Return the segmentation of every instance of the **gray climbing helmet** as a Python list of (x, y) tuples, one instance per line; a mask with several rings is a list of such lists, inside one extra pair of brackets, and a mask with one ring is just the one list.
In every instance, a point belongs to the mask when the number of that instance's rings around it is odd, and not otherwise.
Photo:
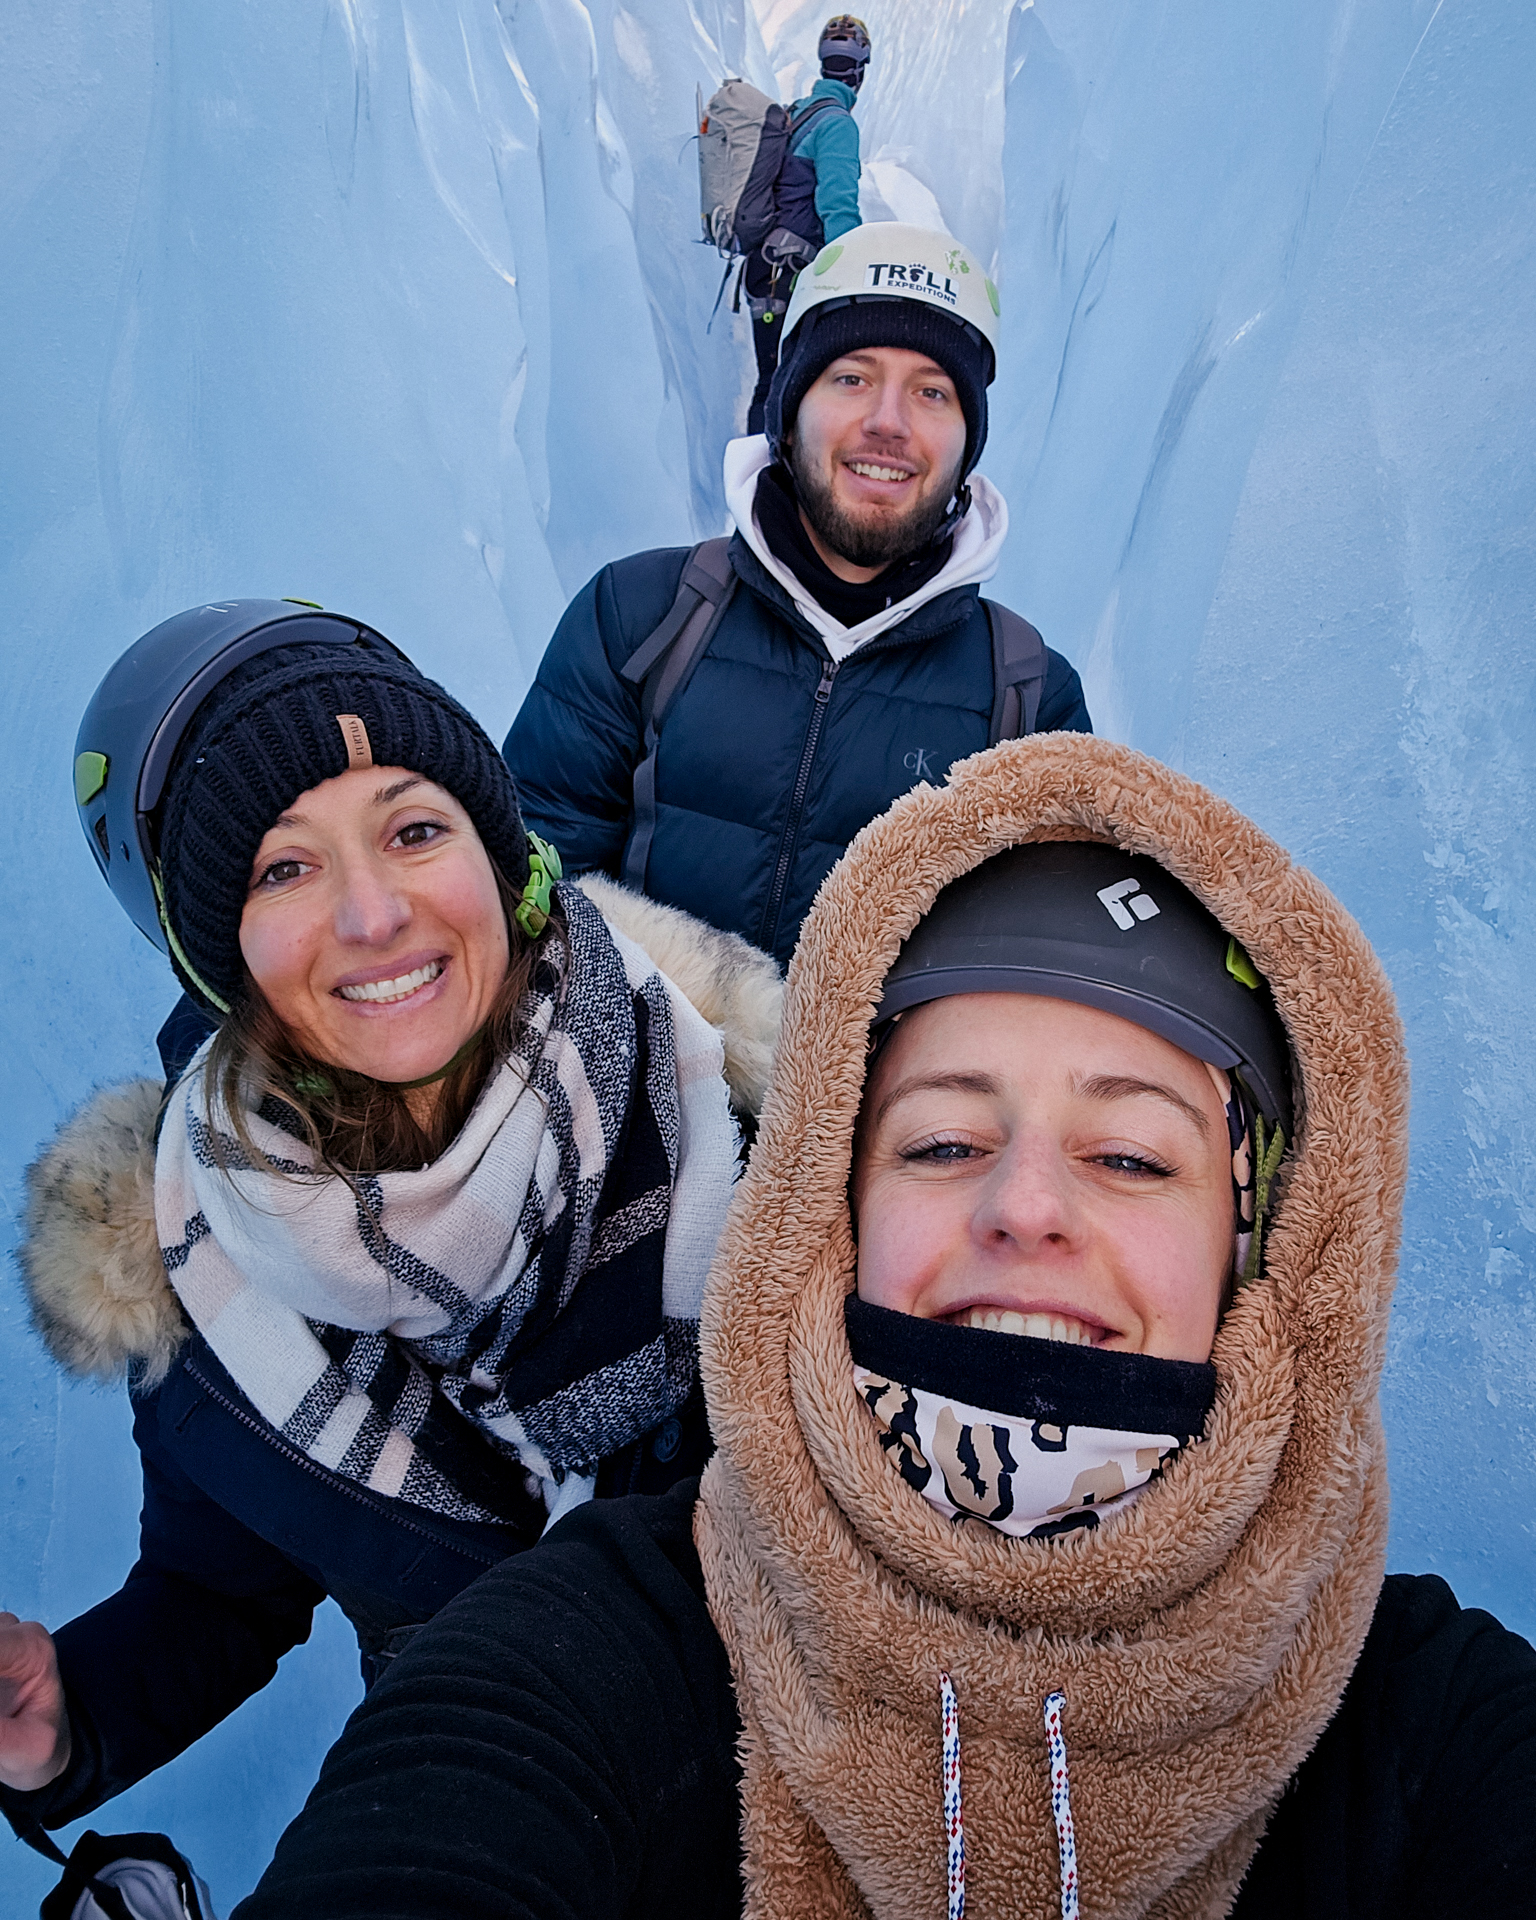
[(392, 643), (359, 621), (298, 602), (248, 599), (207, 604), (173, 616), (140, 638), (109, 669), (87, 707), (77, 738), (73, 768), (76, 805), (89, 847), (112, 892), (137, 927), (165, 954), (171, 951), (163, 912), (155, 823), (178, 746), (194, 714), (217, 685), (244, 662), (270, 649), (308, 643), (382, 651), (394, 662), (405, 658)]
[(850, 14), (839, 14), (829, 19), (823, 29), (818, 44), (817, 55), (823, 77), (841, 81), (857, 92), (862, 84), (871, 53), (871, 42), (868, 29), (862, 20)]
[(1098, 842), (1036, 842), (999, 853), (945, 888), (903, 946), (887, 977), (875, 1024), (930, 1000), (966, 993), (1019, 992), (1058, 998), (1116, 1013), (1201, 1059), (1241, 1075), (1267, 1121), (1294, 1132), (1289, 1046), (1269, 989), (1245, 952), (1189, 890), (1155, 860)]

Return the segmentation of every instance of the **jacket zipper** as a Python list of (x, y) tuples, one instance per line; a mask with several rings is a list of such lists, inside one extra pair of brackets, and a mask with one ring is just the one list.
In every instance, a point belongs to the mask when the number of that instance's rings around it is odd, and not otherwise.
[(183, 1361), (184, 1369), (212, 1400), (284, 1458), (380, 1517), (438, 1547), (442, 1547), (488, 1566), (498, 1564), (496, 1557), (488, 1557), (460, 1543), (444, 1540), (429, 1530), (384, 1509), (362, 1489), (335, 1474), (283, 1440), (267, 1425), (253, 1418), (206, 1379), (189, 1358)]
[(811, 767), (830, 700), (833, 684), (841, 663), (828, 659), (824, 662), (799, 764), (789, 812), (783, 833), (773, 884), (762, 922), (763, 933), (758, 944), (766, 951), (772, 951), (807, 792)]

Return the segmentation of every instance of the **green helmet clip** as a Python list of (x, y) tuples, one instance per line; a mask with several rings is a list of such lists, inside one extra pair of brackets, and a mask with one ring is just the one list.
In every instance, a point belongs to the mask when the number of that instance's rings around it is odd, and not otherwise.
[(517, 925), (529, 939), (537, 939), (543, 932), (550, 916), (552, 889), (562, 876), (562, 864), (554, 847), (536, 834), (529, 833), (529, 876), (514, 914)]

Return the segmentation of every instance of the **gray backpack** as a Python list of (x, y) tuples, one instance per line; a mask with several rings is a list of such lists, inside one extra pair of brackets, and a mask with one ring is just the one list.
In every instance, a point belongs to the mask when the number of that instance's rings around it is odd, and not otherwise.
[[(698, 104), (700, 204), (703, 237), (729, 259), (750, 253), (781, 237), (777, 228), (777, 185), (792, 135), (824, 111), (843, 111), (831, 100), (816, 100), (793, 121), (788, 110), (740, 78), (727, 79), (706, 102)], [(786, 263), (798, 268), (816, 249), (797, 236), (784, 233)]]

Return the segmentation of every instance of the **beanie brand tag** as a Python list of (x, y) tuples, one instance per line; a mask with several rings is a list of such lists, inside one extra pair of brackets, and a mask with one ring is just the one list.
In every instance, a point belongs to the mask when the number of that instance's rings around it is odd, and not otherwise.
[(375, 765), (366, 725), (357, 714), (339, 714), (335, 716), (347, 748), (349, 769), (367, 768)]

